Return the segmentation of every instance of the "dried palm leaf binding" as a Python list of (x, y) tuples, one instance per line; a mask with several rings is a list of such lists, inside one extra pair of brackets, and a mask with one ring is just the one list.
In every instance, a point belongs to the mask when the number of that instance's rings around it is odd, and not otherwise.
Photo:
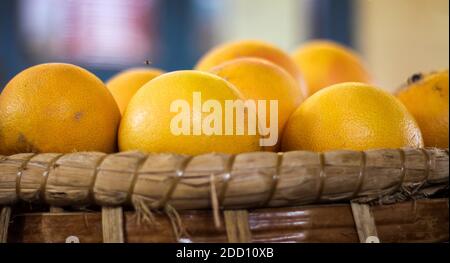
[(437, 149), (396, 149), (392, 150), (373, 150), (364, 152), (344, 151), (337, 151), (320, 154), (311, 152), (297, 151), (282, 153), (257, 152), (240, 154), (235, 156), (222, 154), (207, 154), (194, 157), (170, 154), (145, 154), (137, 152), (128, 152), (112, 154), (94, 153), (50, 154), (20, 154), (0, 158), (0, 205), (9, 205), (20, 200), (27, 202), (39, 202), (57, 206), (92, 204), (111, 206), (143, 204), (151, 209), (157, 209), (170, 205), (178, 210), (191, 209), (206, 209), (212, 207), (211, 188), (215, 190), (219, 206), (223, 208), (245, 208), (290, 206), (358, 199), (365, 202), (375, 200), (386, 202), (405, 199), (412, 196), (428, 195), (437, 190), (448, 187), (449, 171), (447, 150)]

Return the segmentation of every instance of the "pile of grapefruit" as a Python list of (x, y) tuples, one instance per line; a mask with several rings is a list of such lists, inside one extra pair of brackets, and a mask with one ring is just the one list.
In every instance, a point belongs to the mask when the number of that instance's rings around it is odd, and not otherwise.
[[(0, 154), (6, 155), (28, 152), (51, 152), (66, 153), (80, 151), (98, 151), (108, 153), (135, 150), (154, 153), (165, 152), (196, 155), (210, 152), (237, 153), (256, 151), (280, 151), (303, 150), (322, 152), (341, 149), (354, 150), (411, 147), (448, 147), (449, 97), (448, 70), (413, 75), (394, 95), (375, 86), (359, 55), (347, 47), (328, 41), (313, 41), (301, 46), (291, 55), (269, 43), (251, 40), (228, 43), (214, 48), (203, 56), (192, 70), (168, 72), (152, 68), (133, 68), (120, 73), (105, 83), (87, 70), (71, 64), (53, 63), (37, 65), (22, 71), (9, 81), (0, 96)], [(238, 106), (245, 107), (240, 112)]]

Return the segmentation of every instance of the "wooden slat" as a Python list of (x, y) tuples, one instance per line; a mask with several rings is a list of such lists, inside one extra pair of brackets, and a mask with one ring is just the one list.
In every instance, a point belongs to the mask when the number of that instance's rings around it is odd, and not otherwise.
[(11, 207), (6, 206), (1, 209), (0, 216), (0, 243), (5, 243), (7, 242), (8, 232), (10, 222), (11, 212)]
[(123, 217), (123, 211), (122, 207), (102, 207), (102, 219), (103, 241), (105, 243), (124, 243), (124, 231), (123, 224), (124, 226)]
[(49, 210), (51, 214), (52, 213), (63, 213), (64, 211), (64, 209), (60, 207), (54, 206), (50, 206)]
[[(350, 204), (327, 205), (257, 209), (248, 211), (248, 219), (252, 242), (333, 242), (354, 243), (359, 241)], [(371, 207), (380, 240), (385, 243), (424, 242), (449, 242), (449, 221), (448, 198), (438, 199), (410, 201), (392, 205), (376, 205)], [(70, 236), (77, 236), (81, 243), (91, 242), (96, 243), (103, 243), (102, 230), (102, 212), (67, 212), (58, 214), (50, 213), (35, 213), (19, 214), (15, 212), (9, 229), (8, 242), (13, 243), (55, 242), (62, 243)], [(218, 242), (223, 243), (228, 241), (227, 233), (223, 223), (221, 228), (214, 227), (212, 211), (202, 210), (180, 211), (181, 220), (188, 234), (178, 241), (174, 235), (169, 217), (162, 213), (154, 213), (155, 225), (144, 222), (138, 223), (136, 213), (129, 211), (124, 212), (124, 235), (126, 242), (133, 243), (210, 242)]]
[(231, 243), (250, 243), (252, 240), (251, 233), (249, 225), (249, 218), (248, 211), (244, 210), (225, 210), (224, 213), (225, 224), (227, 233), (228, 241)]
[(363, 243), (380, 243), (378, 236), (374, 218), (372, 212), (371, 214), (370, 206), (366, 204), (360, 204), (352, 202), (351, 205), (353, 215), (355, 222), (356, 228), (360, 242)]

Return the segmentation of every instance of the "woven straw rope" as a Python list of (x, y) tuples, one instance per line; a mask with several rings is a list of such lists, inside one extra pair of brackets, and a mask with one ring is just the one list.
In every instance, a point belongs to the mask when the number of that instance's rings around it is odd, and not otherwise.
[[(158, 202), (159, 208), (163, 208), (171, 200), (172, 196), (185, 173), (186, 169), (193, 157), (185, 157), (180, 163), (174, 176), (169, 177), (171, 181), (165, 193)], [(225, 165), (224, 169), (220, 174), (222, 177), (222, 186), (218, 194), (218, 203), (220, 208), (223, 208), (229, 183), (233, 179), (232, 170), (236, 156), (231, 156)], [(267, 197), (259, 206), (264, 207), (268, 205), (275, 195), (280, 177), (280, 171), (283, 160), (283, 153), (279, 153), (275, 169), (275, 173), (267, 176), (269, 188)], [(326, 162), (324, 154), (319, 154), (319, 172), (317, 176), (317, 190), (316, 203), (321, 201), (327, 175), (326, 172)], [(51, 169), (58, 165), (58, 160), (65, 155), (59, 154), (47, 164), (43, 173), (39, 193), (39, 198), (45, 202), (46, 186)], [(364, 184), (366, 172), (366, 153), (362, 151), (360, 159), (360, 170), (358, 180), (356, 184), (355, 189), (348, 198), (354, 198), (358, 196)], [(16, 196), (20, 200), (21, 184), (21, 179), (23, 172), (29, 164), (39, 165), (39, 162), (33, 162), (33, 158), (38, 154), (32, 154), (27, 158), (22, 160), (17, 173), (16, 180)], [(132, 178), (126, 198), (126, 203), (131, 203), (132, 198), (140, 173), (140, 169), (147, 159), (148, 155), (139, 160)], [(92, 180), (88, 189), (88, 195), (91, 203), (95, 203), (94, 188), (96, 184), (97, 174), (102, 171), (101, 165), (108, 156), (104, 154), (95, 165)], [(427, 151), (421, 148), (421, 151), (424, 156), (424, 162), (425, 174), (422, 183), (426, 183), (430, 175), (431, 171), (432, 161)], [(400, 180), (396, 189), (400, 189), (404, 182), (406, 175), (405, 153), (403, 149), (398, 149), (401, 162), (400, 171), (401, 175)], [(90, 169), (90, 168), (65, 165), (65, 167), (83, 169)], [(13, 161), (8, 159), (8, 157), (2, 156), (0, 161)], [(214, 178), (218, 174), (213, 174)]]

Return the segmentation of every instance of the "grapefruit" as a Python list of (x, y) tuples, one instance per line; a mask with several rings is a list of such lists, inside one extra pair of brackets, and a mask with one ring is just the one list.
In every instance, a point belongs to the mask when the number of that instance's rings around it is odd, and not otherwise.
[(320, 152), (343, 149), (352, 150), (365, 150), (382, 148), (423, 147), (423, 141), (420, 129), (412, 116), (402, 104), (392, 95), (382, 90), (363, 83), (340, 83), (322, 90), (305, 100), (303, 104), (292, 114), (286, 126), (282, 142), (283, 151), (298, 150), (307, 150)]
[(423, 134), (425, 146), (432, 147), (449, 148), (449, 77), (448, 70), (426, 74), (417, 74), (411, 77), (406, 86), (397, 92), (397, 96), (415, 118)]
[(17, 75), (7, 84), (0, 97), (0, 152), (7, 155), (24, 152), (52, 152), (65, 153), (77, 151), (99, 151), (109, 153), (114, 152), (116, 148), (116, 139), (117, 131), (120, 120), (120, 114), (114, 99), (102, 81), (86, 70), (75, 65), (55, 63), (34, 66), (23, 71)]
[(199, 61), (196, 66), (196, 70), (208, 71), (212, 68), (227, 61), (238, 58), (249, 57), (255, 57), (265, 59), (283, 68), (292, 76), (297, 80), (299, 77), (299, 71), (294, 61), (290, 58), (289, 54), (285, 53), (284, 51), (273, 45), (262, 41), (254, 40), (242, 40), (223, 44), (214, 48), (205, 54)]
[[(197, 71), (177, 71), (161, 75), (146, 84), (133, 96), (122, 119), (119, 131), (119, 147), (121, 151), (136, 150), (148, 152), (168, 152), (195, 155), (211, 152), (219, 152), (233, 154), (260, 150), (259, 141), (259, 136), (246, 134), (240, 135), (225, 135), (224, 131), (225, 125), (225, 100), (233, 101), (243, 99), (241, 95), (232, 84), (219, 77), (209, 73)], [(213, 112), (218, 114), (217, 122), (206, 122)], [(220, 107), (221, 111), (206, 107), (203, 102)], [(200, 97), (202, 102), (199, 106), (195, 98)], [(208, 125), (213, 129), (203, 129)], [(236, 123), (232, 123), (235, 128)]]
[(313, 94), (321, 89), (331, 85), (346, 82), (355, 82), (370, 83), (371, 79), (360, 58), (354, 51), (337, 43), (329, 41), (315, 40), (301, 46), (291, 55), (302, 74), (307, 86), (309, 95)]
[(108, 88), (113, 96), (117, 104), (122, 115), (129, 101), (136, 91), (149, 81), (158, 76), (164, 73), (164, 72), (158, 69), (150, 68), (132, 68), (119, 73), (110, 79), (106, 84)]
[(211, 72), (223, 78), (233, 84), (242, 93), (245, 98), (257, 101), (264, 100), (266, 105), (266, 113), (268, 113), (266, 117), (267, 127), (270, 125), (269, 110), (269, 100), (275, 100), (278, 104), (278, 113), (277, 117), (278, 121), (278, 134), (281, 135), (284, 126), (290, 115), (300, 104), (303, 100), (303, 96), (299, 85), (292, 76), (287, 73), (284, 69), (275, 64), (263, 59), (253, 58), (241, 58), (239, 59), (231, 60), (213, 68)]

